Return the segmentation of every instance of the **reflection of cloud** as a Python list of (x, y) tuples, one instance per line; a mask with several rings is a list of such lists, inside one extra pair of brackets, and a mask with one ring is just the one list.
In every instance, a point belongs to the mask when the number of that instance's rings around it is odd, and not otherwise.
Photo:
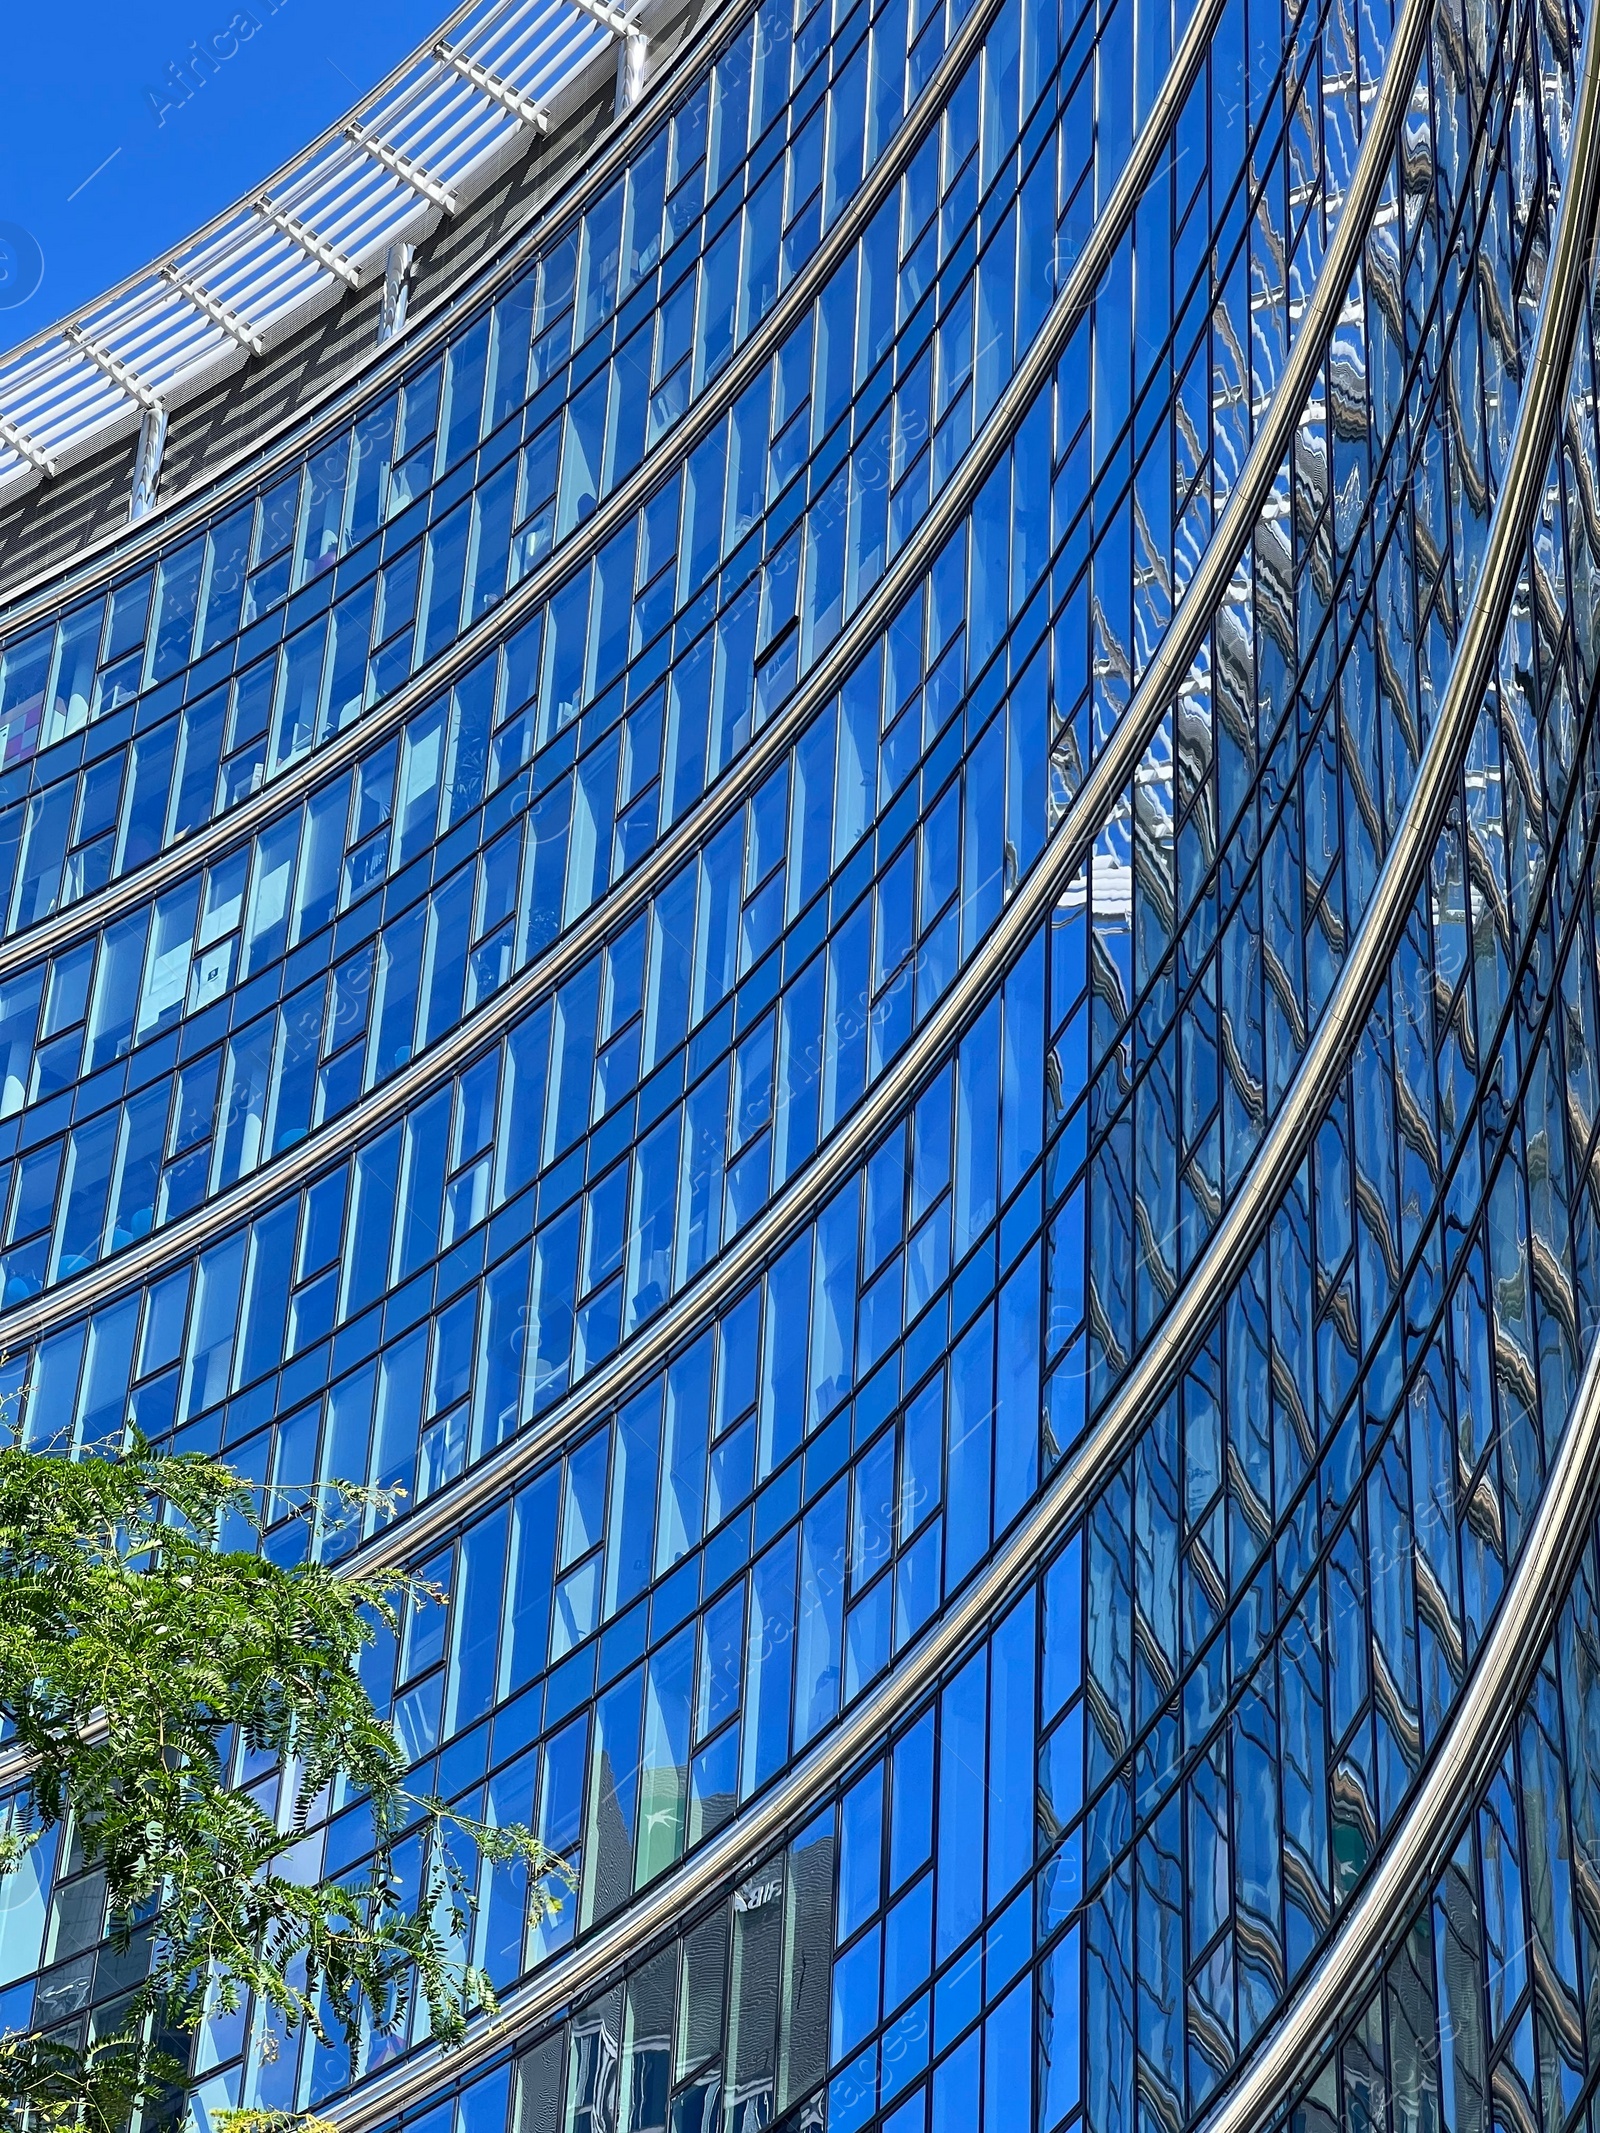
[(44, 260), (42, 249), (33, 235), (19, 224), (0, 220), (0, 310), (14, 308), (28, 301), (38, 289), (43, 278)]

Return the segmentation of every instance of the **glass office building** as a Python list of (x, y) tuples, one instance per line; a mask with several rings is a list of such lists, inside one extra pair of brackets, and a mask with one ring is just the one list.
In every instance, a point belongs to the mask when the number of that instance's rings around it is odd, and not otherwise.
[[(1528, 2129), (1600, 2124), (1600, 424), (1595, 367), (1599, 91), (1582, 0), (736, 0), (703, 12), (506, 0), (445, 26), (400, 122), (364, 121), (163, 272), (0, 365), (1, 1343), (33, 1437), (140, 1429), (284, 1489), (333, 1476), (405, 1488), (404, 1516), (363, 1535), (284, 1519), (265, 1545), (408, 1563), (452, 1594), (371, 1655), (421, 1791), (536, 1828), (578, 1875), (559, 1919), (539, 1921), (515, 1872), (484, 1872), (471, 1947), (504, 1993), (504, 2020), (443, 2059), (422, 2035), (374, 2039), (358, 2071), (304, 2039), (264, 2057), (252, 2010), (194, 2039), (200, 2105), (323, 2106), (346, 2133), (646, 2133)], [(110, 2022), (125, 1988), (95, 1877), (40, 1850), (4, 1890), (0, 2017), (45, 2028)], [(367, 1842), (360, 1806), (335, 1800), (306, 1843), (311, 1868), (346, 1872)]]

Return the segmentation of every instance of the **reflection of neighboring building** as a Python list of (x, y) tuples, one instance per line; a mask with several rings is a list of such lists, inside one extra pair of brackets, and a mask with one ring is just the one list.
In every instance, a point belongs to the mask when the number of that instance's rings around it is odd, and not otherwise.
[[(1596, 835), (1600, 469), (1587, 260), (1600, 169), (1589, 27), (1567, 0), (1179, 8), (1008, 0), (474, 1), (352, 119), (153, 271), (0, 361), (0, 1347), (30, 1431), (217, 1451), (272, 1494), (271, 1554), (405, 1564), (449, 1593), (367, 1657), (421, 1792), (542, 1836), (576, 1884), (543, 1916), (517, 1870), (483, 1867), (470, 1942), (504, 2009), (446, 2060), (411, 2018), (358, 2056), (264, 2035), (259, 2010), (207, 2018), (193, 2044), (197, 2110), (319, 2111), (351, 2133), (1244, 2133), (1279, 2125), (1576, 2126), (1600, 2092), (1587, 1954), (1600, 1858), (1589, 1486), (1600, 1407), (1600, 842)], [(114, 2021), (143, 1955), (106, 1944), (100, 1879), (67, 1838), (0, 1879), (0, 2022), (78, 2039)], [(404, 1493), (394, 1522), (289, 1515), (333, 1479)], [(360, 1870), (362, 1816), (348, 1804), (306, 1830), (305, 1871)], [(244, 1755), (236, 1777), (276, 1804), (280, 1775)]]

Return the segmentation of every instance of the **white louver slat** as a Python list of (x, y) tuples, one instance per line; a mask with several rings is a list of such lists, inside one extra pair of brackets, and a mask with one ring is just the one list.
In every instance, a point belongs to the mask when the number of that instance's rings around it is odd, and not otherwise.
[(261, 353), (316, 309), (381, 274), (391, 246), (415, 239), (442, 214), (453, 214), (500, 167), (518, 134), (546, 130), (553, 101), (595, 58), (622, 39), (640, 41), (623, 10), (595, 0), (471, 0), (366, 100), (242, 203), (230, 208), (172, 255), (0, 358), (0, 500), (59, 473)]

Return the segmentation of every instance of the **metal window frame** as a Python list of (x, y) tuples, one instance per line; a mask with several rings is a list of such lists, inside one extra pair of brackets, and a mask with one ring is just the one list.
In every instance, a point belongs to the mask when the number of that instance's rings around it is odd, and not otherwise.
[(0, 356), (0, 503), (83, 461), (138, 427), (157, 405), (170, 412), (249, 359), (270, 351), (321, 309), (368, 285), (396, 243), (416, 240), (442, 215), (455, 215), (548, 126), (551, 106), (619, 38), (627, 51), (642, 37), (634, 21), (642, 0), (620, 10), (596, 0), (466, 0), (436, 33), (360, 104), (253, 192), (160, 262), (122, 283), (92, 304)]
[[(98, 1305), (238, 1224), (329, 1165), (495, 1042), (653, 894), (693, 849), (738, 808), (841, 680), (964, 515), (1088, 304), (1107, 261), (1126, 230), (1220, 21), (1225, 0), (1201, 0), (1117, 185), (1024, 364), (998, 400), (983, 434), (898, 559), (786, 707), (702, 800), (622, 883), (495, 996), (492, 1003), (312, 1137), (173, 1225), (0, 1316), (0, 1338), (14, 1349), (52, 1323)], [(801, 1221), (878, 1130), (916, 1072), (922, 1071), (1017, 949), (1019, 921), (1056, 873), (1047, 855), (1014, 899), (992, 937), (849, 1123), (755, 1224), (627, 1350), (576, 1389), (556, 1415), (608, 1401), (617, 1370), (642, 1371), (682, 1335), (684, 1317), (715, 1308), (774, 1245), (774, 1235)], [(86, 904), (0, 944), (0, 975), (104, 921), (108, 912), (146, 901), (153, 885), (234, 844), (286, 804), (287, 779), (185, 841), (97, 898), (93, 921)], [(483, 638), (470, 632), (437, 665), (299, 767), (308, 790), (369, 749), (480, 654)], [(518, 592), (542, 597), (578, 565), (578, 557), (562, 551)], [(506, 601), (479, 628), (508, 634), (522, 609)], [(1127, 747), (1137, 702), (1125, 717), (1107, 754)], [(1172, 628), (1205, 629), (1187, 600)], [(1063, 850), (1082, 809), (1057, 831)], [(540, 1433), (527, 1433), (506, 1450), (520, 1454)], [(1189, 590), (1202, 599), (1209, 581), (1202, 570)], [(1086, 786), (1080, 801), (1099, 795), (1103, 778)]]
[[(1083, 1445), (1061, 1468), (964, 1594), (836, 1728), (706, 1847), (580, 1946), (505, 1996), (503, 2017), (524, 2034), (556, 2015), (794, 1828), (1008, 1605), (1087, 1503), (1091, 1490), (1174, 1380), (1226, 1283), (1253, 1251), (1281, 1183), (1292, 1173), (1404, 928), (1447, 792), (1452, 788), (1519, 570), (1565, 388), (1566, 364), (1600, 187), (1600, 55), (1587, 53), (1569, 171), (1527, 388), (1470, 620), (1434, 731), (1446, 735), (1424, 765), (1367, 917), (1285, 1105), (1264, 1140), (1246, 1182), (1187, 1281), (1181, 1301)], [(1367, 1886), (1308, 1980), (1204, 2124), (1203, 2133), (1249, 2133), (1269, 2120), (1370, 1977), (1376, 1955), (1436, 1872), (1477, 1775), (1490, 1771), (1555, 1620), (1600, 1495), (1600, 1337), (1591, 1350), (1566, 1434), (1500, 1611), (1422, 1787)], [(1388, 178), (1388, 147), (1406, 110), (1432, 7), (1431, 0), (1407, 0), (1347, 202), (1356, 253), (1365, 246), (1367, 198)], [(437, 2053), (427, 2049), (354, 2090), (339, 2119), (345, 2133), (366, 2133), (427, 2093), (439, 2077)], [(393, 1559), (438, 1537), (410, 1519), (384, 1544), (361, 1550), (351, 1563)], [(1282, 441), (1269, 423), (1246, 464), (1241, 492), (1259, 463), (1270, 476)], [(1337, 233), (1317, 282), (1341, 303), (1347, 282)], [(477, 1504), (447, 1489), (430, 1526), (456, 1528)], [(458, 2063), (464, 2070), (499, 2044), (492, 2035), (469, 2042)], [(1293, 353), (1273, 408), (1296, 373)], [(571, 1400), (552, 1411), (573, 1427)], [(827, 1195), (807, 1192), (808, 1212)]]
[[(642, 500), (718, 426), (858, 239), (938, 120), (946, 91), (978, 50), (998, 8), (998, 0), (973, 7), (923, 92), (917, 120), (860, 189), (783, 296), (707, 391), (676, 425), (660, 452), (652, 455), (491, 611), (457, 637), (433, 662), (321, 748), (311, 750), (245, 800), (131, 873), (0, 943), (0, 979), (146, 901), (162, 888), (239, 842), (378, 744), (505, 637), (587, 562), (638, 509)], [(540, 984), (556, 984), (611, 926), (626, 918), (678, 864), (686, 849), (735, 811), (840, 672), (885, 619), (966, 508), (997, 455), (1005, 422), (1053, 365), (1069, 329), (1047, 321), (1023, 387), (1013, 385), (991, 413), (983, 435), (906, 548), (827, 656), (826, 670), (808, 678), (783, 712), (630, 876), (563, 935), (539, 965)], [(1073, 291), (1089, 291), (1122, 231), (1116, 219), (1118, 195), (1108, 206), (1110, 236), (1093, 234), (1057, 307), (1074, 322), (1081, 310)]]
[[(1565, 367), (1597, 192), (1600, 84), (1594, 53), (1587, 53), (1570, 169), (1528, 384), (1475, 602), (1428, 753), (1370, 910), (1285, 1106), (1266, 1137), (1248, 1181), (1186, 1285), (1187, 1316), (1199, 1323), (1212, 1307), (1217, 1284), (1248, 1257), (1275, 1189), (1290, 1172), (1387, 966), (1453, 779), (1520, 564), (1565, 386)], [(1435, 1870), (1476, 1780), (1493, 1767), (1506, 1729), (1539, 1661), (1588, 1531), (1600, 1469), (1600, 1341), (1589, 1356), (1567, 1431), (1502, 1607), (1426, 1779), (1368, 1884), (1296, 2002), (1271, 2030), (1206, 2125), (1208, 2133), (1239, 2133), (1263, 2121), (1369, 1977), (1371, 1961)], [(525, 2026), (549, 2016), (744, 1864), (844, 1773), (1041, 1562), (1094, 1478), (1149, 1407), (1186, 1337), (1164, 1328), (1149, 1359), (965, 1597), (883, 1685), (749, 1814), (736, 1818), (705, 1852), (507, 2002), (505, 2013)], [(1385, 180), (1390, 139), (1406, 106), (1431, 7), (1428, 0), (1407, 0), (1356, 175), (1317, 287), (1343, 299), (1339, 236), (1363, 246), (1362, 179)], [(1304, 331), (1231, 503), (1190, 591), (1227, 580), (1233, 533), (1259, 506), (1257, 469), (1269, 480), (1311, 372), (1326, 335)], [(357, 2132), (389, 2116), (436, 2079), (436, 2052), (426, 2051), (357, 2090), (341, 2121)], [(1020, 892), (997, 933), (1012, 953), (1072, 864), (1070, 821), (1039, 893)], [(428, 1545), (428, 1519), (405, 1520), (383, 1554)], [(433, 1520), (459, 1525), (471, 1492), (445, 1491)], [(1139, 693), (1160, 709), (1159, 673), (1192, 657), (1192, 649), (1156, 667)], [(502, 2046), (499, 2032), (464, 2053), (465, 2065)], [(985, 952), (985, 985), (1007, 958)], [(826, 1195), (803, 1173), (807, 1208)], [(1144, 725), (1136, 700), (1119, 730)], [(1116, 780), (1093, 776), (1080, 801)], [(495, 1491), (507, 1482), (506, 1465), (493, 1461)], [(1208, 602), (1185, 600), (1189, 609), (1209, 621)], [(571, 1402), (555, 1411), (572, 1427)]]

